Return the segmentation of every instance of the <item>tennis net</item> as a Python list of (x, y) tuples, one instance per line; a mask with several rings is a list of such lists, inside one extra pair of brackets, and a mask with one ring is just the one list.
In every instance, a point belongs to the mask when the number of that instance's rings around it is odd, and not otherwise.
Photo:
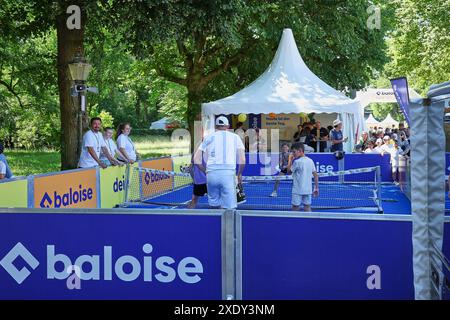
[[(319, 179), (319, 195), (312, 198), (312, 209), (320, 209), (363, 208), (373, 208), (381, 212), (381, 180), (379, 167), (369, 167), (335, 172), (318, 173)], [(179, 207), (187, 206), (192, 196), (193, 188), (193, 181), (190, 174), (144, 168), (134, 168), (129, 181), (126, 196), (126, 203), (138, 202), (144, 204)], [(291, 175), (281, 175), (277, 176), (243, 176), (243, 186), (246, 198), (245, 202), (238, 205), (238, 209), (275, 210), (291, 210), (293, 179)], [(207, 197), (201, 197), (197, 207), (207, 207)], [(276, 191), (276, 195), (272, 192)]]

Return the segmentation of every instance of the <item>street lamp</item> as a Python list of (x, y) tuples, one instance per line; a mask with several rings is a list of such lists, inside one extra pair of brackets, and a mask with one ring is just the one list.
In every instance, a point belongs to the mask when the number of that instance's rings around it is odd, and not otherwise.
[[(83, 116), (86, 110), (86, 98), (85, 94), (88, 89), (86, 86), (86, 82), (92, 67), (87, 61), (82, 54), (80, 49), (75, 55), (72, 61), (68, 65), (71, 78), (74, 82), (74, 84), (71, 88), (71, 96), (80, 98), (79, 120), (78, 141), (79, 149), (78, 156), (80, 155), (82, 148), (83, 121)], [(91, 91), (96, 91), (94, 90), (88, 90)]]

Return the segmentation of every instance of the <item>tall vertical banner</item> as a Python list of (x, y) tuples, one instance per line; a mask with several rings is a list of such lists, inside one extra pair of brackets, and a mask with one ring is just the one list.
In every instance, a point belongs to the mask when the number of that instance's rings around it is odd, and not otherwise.
[(249, 130), (251, 127), (252, 129), (261, 128), (261, 114), (254, 114), (252, 113), (248, 115), (248, 121), (249, 121), (248, 126)]
[(398, 77), (400, 78), (391, 79), (391, 84), (397, 101), (403, 113), (408, 124), (409, 126), (410, 124), (409, 111), (409, 99), (408, 86), (406, 77)]

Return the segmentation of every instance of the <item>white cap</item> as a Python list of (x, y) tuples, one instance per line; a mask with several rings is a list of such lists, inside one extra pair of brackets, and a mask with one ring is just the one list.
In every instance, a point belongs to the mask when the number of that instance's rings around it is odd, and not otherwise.
[(219, 116), (220, 117), (216, 118), (216, 121), (215, 122), (216, 126), (228, 126), (229, 124), (229, 122), (227, 118), (223, 116)]
[(390, 137), (387, 135), (386, 134), (383, 138), (383, 140), (390, 140)]
[(382, 143), (383, 142), (381, 138), (378, 138), (376, 141), (376, 143)]
[(333, 121), (333, 127), (334, 127), (342, 123), (339, 119), (337, 119)]

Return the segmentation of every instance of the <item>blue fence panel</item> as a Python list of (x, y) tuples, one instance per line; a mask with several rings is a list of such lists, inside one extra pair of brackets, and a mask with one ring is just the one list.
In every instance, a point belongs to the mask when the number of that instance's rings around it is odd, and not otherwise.
[[(358, 168), (380, 166), (381, 168), (381, 180), (384, 182), (392, 182), (392, 176), (390, 162), (390, 155), (386, 154), (382, 156), (379, 154), (346, 154), (345, 159), (344, 166), (345, 170), (353, 169)], [(364, 174), (359, 174), (362, 181), (373, 179), (373, 173), (366, 173)]]
[(399, 221), (351, 220), (273, 217), (242, 216), (242, 299), (414, 299), (412, 260), (411, 222)]
[[(140, 214), (26, 213), (0, 214), (0, 299), (222, 299), (221, 215), (211, 216)], [(69, 276), (66, 271), (70, 264), (80, 265), (85, 273), (79, 276), (90, 278), (79, 281), (81, 288), (69, 290), (68, 279), (75, 286), (77, 278), (74, 274)]]

